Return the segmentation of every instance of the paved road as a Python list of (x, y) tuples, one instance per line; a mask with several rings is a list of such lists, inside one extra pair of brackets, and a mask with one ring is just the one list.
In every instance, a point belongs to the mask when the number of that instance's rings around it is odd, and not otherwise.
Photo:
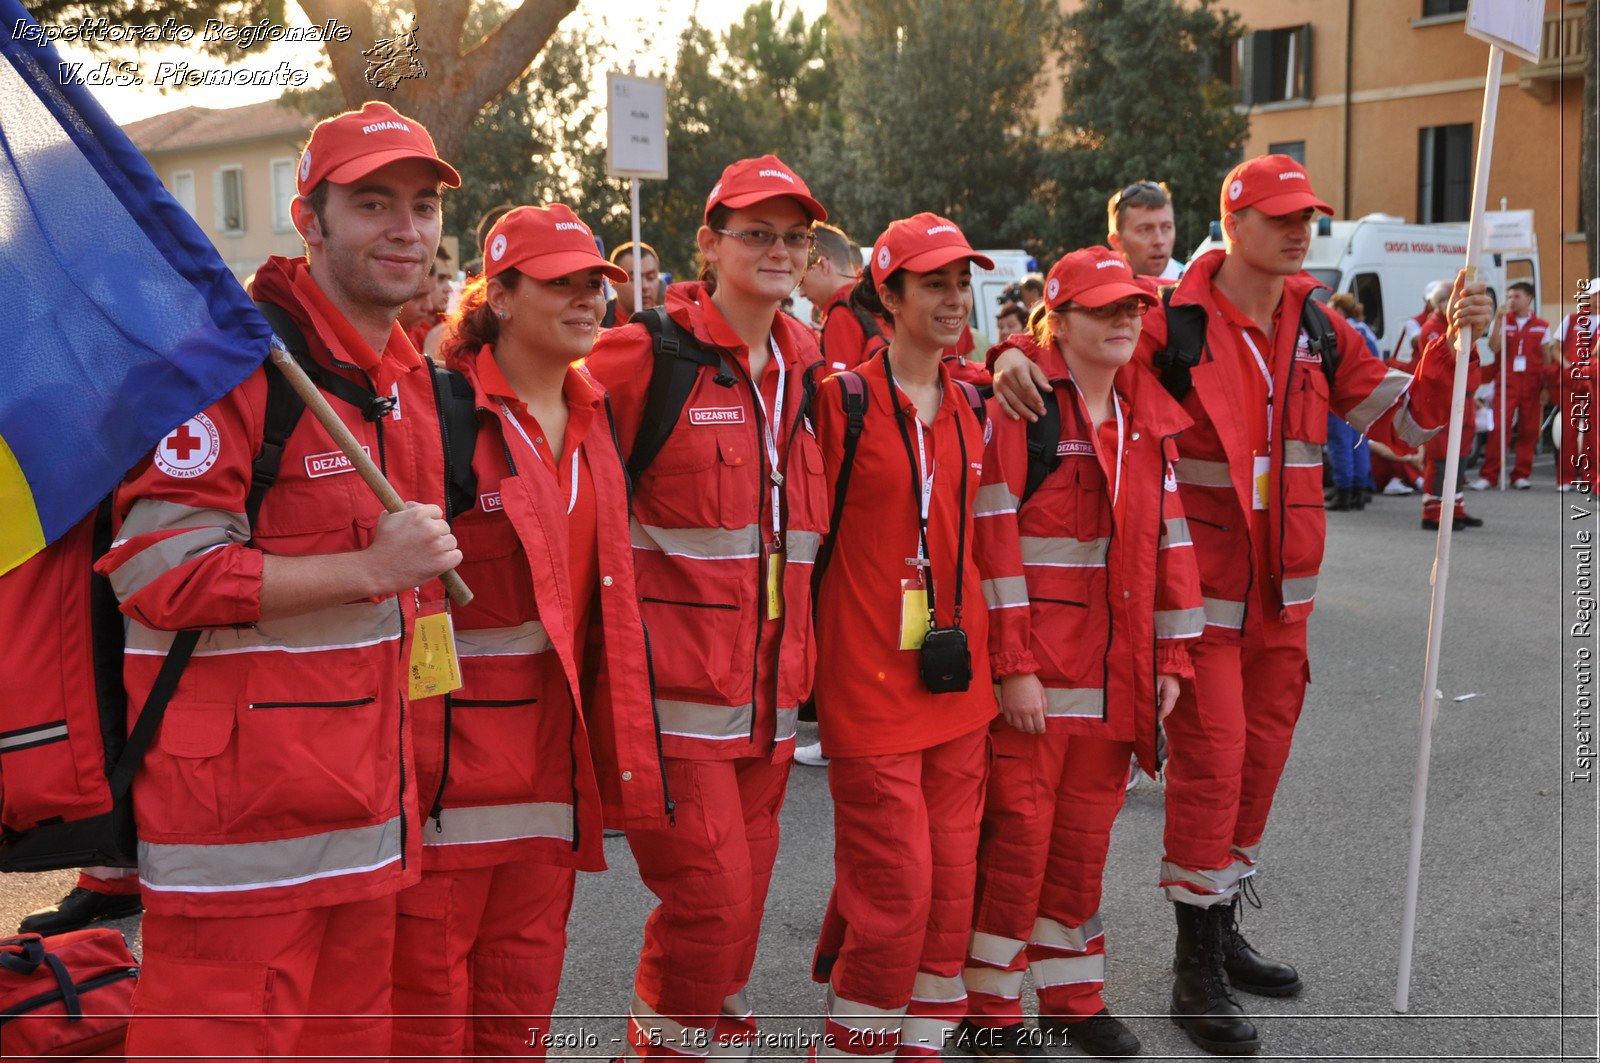
[[(1296, 1001), (1246, 1000), (1262, 1027), (1265, 1058), (1343, 1057), (1521, 1059), (1596, 1058), (1596, 784), (1568, 781), (1577, 748), (1570, 716), (1577, 693), (1569, 659), (1578, 645), (1562, 635), (1574, 618), (1574, 522), (1544, 459), (1533, 491), (1469, 497), (1487, 527), (1457, 536), (1441, 676), (1410, 1013), (1393, 1010), (1433, 535), (1419, 530), (1416, 498), (1380, 499), (1362, 513), (1330, 514), (1331, 538), (1311, 635), (1313, 684), (1263, 851), (1262, 911), (1248, 911), (1244, 930), (1265, 952), (1297, 962), (1308, 987)], [(1159, 857), (1163, 790), (1148, 779), (1133, 792), (1117, 824), (1103, 905), (1110, 945), (1108, 1000), (1139, 1033), (1150, 1056), (1200, 1055), (1166, 1017), (1173, 916), (1153, 885)], [(783, 818), (784, 836), (751, 995), (773, 1030), (815, 1032), (821, 995), (806, 971), (831, 876), (831, 815), (824, 771), (796, 767)], [(597, 1037), (599, 1046), (569, 1054), (612, 1054), (628, 998), (640, 927), (653, 901), (638, 882), (624, 844), (607, 842), (613, 872), (580, 880), (557, 1031)], [(61, 894), (71, 880), (65, 875), (0, 880), (0, 925)]]

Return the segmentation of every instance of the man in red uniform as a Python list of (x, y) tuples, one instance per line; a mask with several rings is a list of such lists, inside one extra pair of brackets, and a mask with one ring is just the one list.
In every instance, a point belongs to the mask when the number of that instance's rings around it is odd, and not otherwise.
[(1549, 340), (1545, 353), (1552, 372), (1549, 385), (1563, 419), (1557, 466), (1558, 490), (1565, 492), (1577, 489), (1592, 492), (1596, 474), (1596, 453), (1593, 400), (1596, 374), (1596, 326), (1600, 319), (1594, 304), (1600, 296), (1600, 278), (1594, 278), (1580, 293), (1576, 310), (1565, 317)]
[(814, 243), (811, 257), (800, 286), (803, 295), (822, 311), (819, 345), (829, 371), (853, 369), (888, 344), (884, 322), (863, 310), (851, 306), (849, 296), (861, 272), (861, 250), (842, 230), (824, 223), (813, 227)]
[[(1197, 1045), (1221, 1053), (1252, 1052), (1258, 1036), (1228, 988), (1281, 997), (1300, 991), (1295, 968), (1260, 957), (1237, 930), (1236, 911), (1241, 883), (1256, 873), (1262, 835), (1309, 681), (1305, 635), (1327, 532), (1322, 500), (1322, 453), (1329, 407), (1362, 432), (1413, 450), (1448, 420), (1453, 359), (1440, 341), (1424, 352), (1415, 378), (1385, 368), (1343, 318), (1328, 314), (1336, 350), (1313, 347), (1301, 313), (1317, 282), (1302, 270), (1316, 212), (1333, 213), (1313, 192), (1305, 169), (1286, 156), (1268, 155), (1242, 162), (1223, 182), (1220, 205), (1227, 250), (1209, 252), (1193, 263), (1173, 293), (1171, 314), (1203, 317), (1204, 341), (1199, 362), (1186, 371), (1170, 357), (1167, 313), (1150, 312), (1136, 357), (1156, 366), (1195, 424), (1178, 438), (1177, 484), (1195, 544), (1206, 613), (1205, 635), (1191, 649), (1195, 672), (1168, 721), (1167, 844), (1161, 884), (1176, 907), (1178, 932), (1172, 1012)], [(1044, 375), (1020, 353), (1009, 352), (996, 362), (998, 394), (1009, 411), (1043, 410), (1028, 386)], [(1487, 328), (1491, 308), (1483, 286), (1458, 281), (1450, 327)], [(1203, 701), (1207, 726), (1198, 726)]]
[[(1487, 454), (1479, 477), (1468, 486), (1479, 491), (1499, 483), (1501, 471), (1501, 433), (1511, 431), (1507, 447), (1514, 459), (1511, 475), (1511, 486), (1522, 491), (1530, 488), (1533, 457), (1541, 422), (1540, 396), (1543, 390), (1544, 366), (1542, 350), (1548, 339), (1549, 324), (1532, 312), (1536, 293), (1531, 283), (1519, 281), (1508, 286), (1504, 308), (1488, 338), (1489, 346), (1502, 361), (1501, 373), (1505, 394), (1494, 396), (1495, 421), (1487, 445)], [(1512, 420), (1516, 425), (1514, 432), (1510, 427)]]
[(420, 124), (382, 103), (319, 122), (301, 159), (293, 218), (307, 246), (306, 259), (272, 258), (257, 272), (252, 294), (294, 319), (332, 406), (412, 507), (387, 515), (314, 416), (302, 415), (284, 443), (279, 473), (252, 522), (252, 464), (262, 445), (268, 382), (265, 368), (167, 436), (118, 491), (119, 539), (101, 562), (127, 614), (126, 675), (130, 709), (144, 704), (180, 631), (199, 630), (198, 643), (134, 785), (140, 825), (139, 863), (146, 900), (143, 969), (127, 1043), (127, 1057), (387, 1054), (395, 895), (420, 872), (418, 808), (412, 778), (406, 657), (420, 602), (442, 597), (436, 578), (461, 560), (442, 514), (445, 470), (431, 374), (396, 322), (399, 309), (425, 283), (440, 231), (440, 184), (460, 184)]

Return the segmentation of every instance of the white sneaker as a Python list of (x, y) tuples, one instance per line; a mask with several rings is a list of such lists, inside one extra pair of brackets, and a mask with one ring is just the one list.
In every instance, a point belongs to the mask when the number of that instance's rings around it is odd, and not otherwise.
[(1142, 771), (1139, 765), (1137, 756), (1130, 757), (1129, 777), (1125, 787), (1125, 792), (1131, 792), (1138, 784), (1142, 776)]
[(1576, 489), (1576, 483), (1563, 483), (1556, 486), (1559, 493), (1568, 493)]
[(793, 755), (795, 762), (809, 766), (827, 766), (830, 759), (823, 755), (820, 741), (804, 746), (797, 746)]
[(1532, 485), (1530, 478), (1523, 477), (1515, 479), (1512, 483), (1513, 488), (1520, 490), (1526, 490), (1531, 489)]
[(1397, 496), (1410, 495), (1414, 493), (1413, 488), (1406, 484), (1398, 477), (1393, 477), (1384, 488), (1382, 493), (1387, 496)]
[(1492, 485), (1487, 479), (1480, 476), (1472, 481), (1467, 485), (1472, 491), (1480, 492), (1489, 489)]

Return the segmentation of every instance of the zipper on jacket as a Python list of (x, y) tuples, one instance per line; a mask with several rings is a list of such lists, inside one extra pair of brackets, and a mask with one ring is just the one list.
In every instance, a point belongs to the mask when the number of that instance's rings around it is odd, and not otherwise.
[(537, 704), (539, 699), (535, 698), (499, 699), (477, 699), (455, 698), (452, 694), (451, 704), (463, 707), (513, 707)]
[(1186, 520), (1197, 523), (1217, 529), (1224, 532), (1231, 531), (1230, 526), (1221, 524), (1191, 515), (1186, 514)]
[[(1106, 545), (1105, 592), (1107, 604), (1107, 632), (1105, 650), (1102, 661), (1101, 717), (1102, 723), (1108, 719), (1110, 659), (1115, 637), (1115, 608), (1113, 602), (1112, 583), (1110, 577), (1112, 570), (1112, 551), (1116, 537), (1116, 520), (1113, 505)], [(1118, 476), (1122, 474), (1122, 469), (1116, 469)]]
[(1082, 608), (1088, 608), (1085, 602), (1032, 595), (1031, 601), (1038, 602), (1042, 602), (1066, 606)]
[(443, 695), (444, 705), (442, 744), (442, 761), (439, 785), (426, 818), (434, 820), (436, 827), (436, 833), (442, 833), (442, 816), (444, 795), (448, 783), (451, 754), (451, 740), (453, 727), (452, 710), (456, 702), (452, 694), (447, 693)]
[[(1279, 477), (1279, 541), (1278, 571), (1268, 574), (1279, 593), (1279, 606), (1283, 609), (1282, 580), (1282, 567), (1285, 554), (1287, 526), (1286, 512), (1288, 507), (1286, 493), (1287, 480), (1284, 454), (1286, 447), (1280, 446), (1275, 456)], [(1286, 441), (1289, 406), (1292, 399), (1295, 359), (1292, 350), (1286, 375), (1283, 404), (1283, 430), (1280, 434), (1280, 441)], [(1298, 346), (1300, 331), (1297, 321), (1294, 346)]]
[[(758, 490), (757, 528), (758, 532), (757, 581), (755, 640), (752, 663), (752, 681), (751, 722), (748, 740), (753, 741), (758, 719), (759, 687), (761, 682), (760, 655), (762, 631), (767, 593), (765, 540), (760, 528), (762, 507), (758, 502), (763, 485)], [(737, 358), (731, 358), (734, 367), (750, 389), (754, 418), (756, 450), (763, 468), (767, 460), (764, 438), (765, 420), (757, 384)], [(776, 714), (776, 676), (774, 676), (774, 709)], [(773, 749), (777, 746), (775, 716)], [(778, 476), (778, 469), (768, 470), (769, 476)], [(782, 358), (781, 354), (775, 351), (772, 356)]]
[[(399, 721), (397, 731), (397, 749), (399, 780), (398, 792), (400, 820), (401, 869), (408, 868), (406, 849), (409, 832), (405, 806), (405, 799), (407, 791), (407, 776), (404, 752), (404, 735), (406, 727), (406, 693), (398, 690)], [(374, 422), (380, 470), (387, 476), (386, 448), (383, 422), (387, 415)], [(402, 660), (407, 660), (409, 651), (405, 631), (405, 614), (398, 593), (395, 597), (396, 608), (400, 611), (401, 631), (399, 646)], [(376, 389), (370, 376), (363, 372), (363, 376), (371, 390), (376, 394)]]
[(376, 697), (370, 696), (363, 698), (335, 701), (324, 701), (320, 702), (304, 701), (278, 702), (255, 702), (249, 703), (249, 709), (320, 708), (342, 708), (355, 707), (370, 704), (376, 701)]
[[(0, 1027), (14, 1019), (49, 1005), (64, 1002), (64, 992), (58, 988), (22, 1001), (0, 1013)], [(140, 966), (133, 966), (75, 984), (75, 993), (80, 996), (87, 992), (140, 976)], [(69, 1018), (69, 1022), (81, 1017), (81, 1011), (79, 1016)]]
[[(1160, 639), (1156, 638), (1152, 640), (1151, 672), (1152, 690), (1158, 695), (1155, 710), (1157, 717), (1152, 751), (1156, 761), (1155, 768), (1158, 773), (1164, 766), (1164, 758), (1160, 755), (1166, 744), (1162, 738), (1163, 726), (1159, 717), (1160, 710), (1159, 695), (1159, 665)], [(1165, 530), (1165, 513), (1166, 493), (1163, 489), (1159, 495), (1157, 536), (1153, 572), (1155, 576), (1155, 595), (1158, 600), (1162, 590), (1160, 578), (1161, 566), (1160, 560), (1161, 538)], [(1160, 457), (1158, 464), (1163, 482), (1165, 480), (1166, 450), (1164, 445), (1159, 447)], [(1161, 437), (1161, 444), (1171, 439), (1176, 447), (1177, 433)], [(1212, 525), (1226, 531), (1227, 527)]]
[(430, 365), (428, 373), (435, 400), (437, 420), (439, 424), (443, 463), (443, 491), (445, 516), (447, 521), (457, 515), (453, 511), (451, 492), (451, 478), (452, 466), (449, 433), (445, 425), (445, 416), (444, 403), (438, 380)]
[(641, 617), (641, 630), (644, 636), (645, 654), (651, 706), (654, 725), (654, 734), (659, 768), (661, 776), (664, 807), (670, 824), (675, 826), (675, 802), (671, 799), (661, 734), (659, 710), (656, 695), (656, 682), (653, 664), (653, 654), (647, 625)]
[(694, 602), (646, 596), (642, 596), (641, 601), (656, 604), (672, 605), (690, 608), (729, 610), (737, 610), (738, 606), (734, 604), (719, 603)]

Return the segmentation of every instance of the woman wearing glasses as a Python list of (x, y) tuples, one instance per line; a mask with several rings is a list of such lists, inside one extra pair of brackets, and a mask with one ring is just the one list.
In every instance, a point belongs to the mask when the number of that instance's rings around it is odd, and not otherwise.
[(799, 176), (770, 154), (733, 163), (710, 192), (697, 242), (703, 263), (699, 282), (673, 285), (651, 319), (605, 332), (597, 342), (587, 368), (608, 389), (634, 485), (632, 539), (641, 607), (649, 632), (666, 775), (677, 813), (671, 828), (627, 831), (644, 882), (662, 901), (648, 919), (630, 1014), (631, 1052), (642, 1058), (748, 1054), (755, 1021), (744, 996), (779, 838), (778, 817), (790, 768), (799, 703), (809, 696), (814, 663), (810, 592), (812, 567), (826, 518), (822, 455), (808, 425), (806, 401), (821, 361), (811, 332), (778, 308), (797, 285), (808, 259), (811, 225), (827, 216)]
[(1130, 753), (1153, 775), (1160, 765), (1159, 729), (1178, 698), (1178, 678), (1193, 675), (1186, 646), (1205, 626), (1196, 563), (1176, 489), (1174, 436), (1191, 421), (1150, 372), (1130, 364), (1146, 309), (1158, 305), (1117, 252), (1093, 246), (1064, 256), (1049, 272), (1044, 302), (1033, 311), (1032, 335), (1009, 340), (1043, 368), (1053, 386), (1044, 420), (1048, 459), (1031, 458), (1027, 423), (997, 416), (985, 459), (977, 525), (981, 565), (998, 586), (1023, 583), (1021, 598), (990, 595), (990, 652), (1003, 718), (995, 723), (972, 936), (965, 973), (971, 1012), (961, 1038), (982, 1057), (1044, 1056), (1041, 1039), (1024, 1031), (1020, 994), (1024, 975), (1031, 967), (1043, 1034), (1069, 1038), (1089, 1055), (1137, 1055), (1140, 1041), (1103, 1005), (1105, 940), (1099, 915), (1101, 882), (1113, 821), (1123, 802)]

